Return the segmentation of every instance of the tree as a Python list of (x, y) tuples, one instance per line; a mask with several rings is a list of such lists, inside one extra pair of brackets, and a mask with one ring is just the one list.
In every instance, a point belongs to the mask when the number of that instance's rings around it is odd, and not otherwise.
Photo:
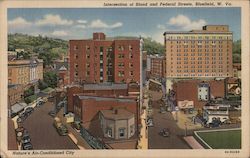
[(148, 54), (164, 54), (165, 52), (164, 45), (153, 40), (151, 40), (153, 39), (149, 37), (147, 38), (142, 39), (144, 40), (143, 50), (148, 52), (146, 53)]
[(241, 40), (236, 40), (238, 41), (233, 42), (233, 63), (241, 63)]
[(41, 80), (39, 80), (38, 83), (38, 88), (41, 90), (46, 89), (48, 86), (48, 84)]
[(53, 88), (57, 87), (57, 85), (58, 75), (54, 72), (45, 72), (44, 75), (44, 81), (49, 87)]

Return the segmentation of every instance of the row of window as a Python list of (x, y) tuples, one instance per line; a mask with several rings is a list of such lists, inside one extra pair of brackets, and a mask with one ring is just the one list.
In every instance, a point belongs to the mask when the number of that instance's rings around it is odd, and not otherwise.
[[(189, 61), (180, 62), (182, 61), (177, 61), (176, 64), (223, 64), (223, 61), (221, 60), (217, 62), (213, 60), (213, 61), (208, 60), (206, 61), (193, 61), (187, 62)], [(229, 64), (231, 62), (227, 61), (226, 64)], [(171, 66), (173, 63), (174, 62), (171, 62)]]
[[(194, 72), (192, 73), (197, 72), (199, 73), (200, 72), (224, 72), (223, 70), (224, 69), (219, 69), (205, 70), (200, 69), (196, 70), (192, 69), (193, 70), (184, 69), (186, 70), (176, 70), (177, 73), (188, 72)], [(175, 71), (171, 70), (171, 74), (172, 73)], [(226, 72), (230, 72), (229, 71), (228, 69), (227, 71), (224, 71)]]
[[(119, 51), (124, 51), (126, 46), (122, 45), (118, 45), (117, 48)], [(106, 52), (112, 52), (113, 51), (113, 47), (107, 47), (106, 50)], [(92, 48), (88, 45), (85, 45), (85, 49), (86, 51), (90, 51), (91, 49)], [(79, 45), (74, 45), (73, 48), (74, 50), (78, 50), (80, 48)], [(128, 45), (128, 49), (129, 51), (133, 51), (133, 49), (132, 45)], [(104, 47), (102, 46), (99, 47), (100, 52), (103, 52), (104, 51)], [(95, 47), (96, 51), (98, 48), (96, 45)]]
[[(217, 52), (218, 53), (213, 52), (207, 53), (201, 53), (195, 52), (197, 53), (176, 53), (176, 56), (183, 56), (181, 55), (185, 56), (189, 56), (189, 54), (192, 56), (216, 56), (216, 55), (220, 56), (227, 55), (228, 57), (229, 54)], [(172, 56), (175, 54), (171, 53), (171, 57)]]
[(205, 36), (207, 35), (201, 36), (191, 36), (193, 35), (189, 36), (179, 36), (173, 35), (175, 36), (171, 35), (166, 36), (166, 39), (169, 40), (177, 40), (175, 39), (180, 40), (231, 40), (232, 38), (231, 34), (230, 36)]
[(195, 77), (210, 76), (215, 76), (213, 77), (217, 76), (221, 76), (219, 77), (225, 76), (229, 76), (229, 74), (220, 74), (222, 73), (218, 74), (210, 74), (206, 73), (208, 74), (170, 74), (170, 77), (177, 77), (175, 76), (180, 77)]
[(207, 49), (190, 49), (192, 50), (185, 49), (181, 50), (183, 49), (177, 49), (175, 50), (171, 49), (170, 52), (190, 52), (188, 53), (193, 52), (213, 52), (211, 53), (218, 52), (229, 52), (229, 49), (226, 50), (226, 51), (222, 49), (209, 49), (211, 50)]

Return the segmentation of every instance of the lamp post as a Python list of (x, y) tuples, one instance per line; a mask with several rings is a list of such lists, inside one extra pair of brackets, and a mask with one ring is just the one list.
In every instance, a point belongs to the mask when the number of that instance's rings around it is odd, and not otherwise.
[(185, 122), (185, 138), (187, 135), (187, 122)]
[(142, 88), (143, 84), (142, 81), (143, 83), (142, 78), (142, 58), (143, 44), (144, 42), (141, 36), (140, 37), (140, 114), (142, 111), (142, 107), (143, 99), (142, 101), (143, 97), (143, 96), (142, 92), (143, 94), (142, 90), (143, 86)]

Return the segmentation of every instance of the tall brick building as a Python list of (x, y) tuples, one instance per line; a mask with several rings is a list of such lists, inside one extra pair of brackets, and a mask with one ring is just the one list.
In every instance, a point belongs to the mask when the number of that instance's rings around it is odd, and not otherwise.
[(205, 26), (204, 25), (202, 30), (194, 30), (187, 32), (177, 32), (173, 31), (164, 33), (165, 38), (166, 56), (166, 78), (212, 78), (218, 77), (222, 78), (227, 77), (232, 77), (233, 73), (232, 68), (232, 49), (233, 35), (231, 31), (229, 31), (229, 26), (225, 25), (209, 25)]
[(151, 77), (161, 78), (165, 77), (166, 65), (166, 60), (164, 56), (150, 56), (150, 62), (151, 60), (150, 67), (150, 73)]
[(93, 39), (79, 40), (70, 40), (70, 83), (95, 83), (112, 82), (119, 83), (140, 82), (140, 43), (139, 39), (135, 38), (106, 38), (106, 35), (103, 33), (93, 33)]

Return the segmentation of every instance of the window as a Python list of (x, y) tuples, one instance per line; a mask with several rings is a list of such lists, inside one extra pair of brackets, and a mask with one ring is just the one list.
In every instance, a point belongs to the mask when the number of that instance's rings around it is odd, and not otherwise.
[(78, 46), (76, 44), (74, 47), (74, 50), (78, 50)]
[(117, 65), (121, 68), (124, 67), (124, 63), (120, 63)]
[(133, 76), (133, 71), (130, 71), (130, 76)]
[(133, 56), (133, 55), (130, 51), (129, 56), (132, 60)]
[(111, 128), (107, 128), (106, 131), (107, 136), (111, 138), (112, 138), (112, 129)]
[(120, 138), (124, 138), (125, 136), (125, 128), (119, 128), (119, 136)]
[(133, 49), (133, 48), (130, 44), (129, 46), (129, 51), (132, 51)]
[(123, 77), (124, 75), (124, 71), (119, 71), (118, 74), (119, 77)]
[(124, 49), (124, 47), (120, 45), (119, 44), (118, 49), (119, 51), (123, 51)]
[(131, 125), (130, 128), (130, 135), (131, 137), (134, 133), (134, 125)]
[(133, 63), (131, 63), (129, 64), (130, 68), (133, 68)]
[(124, 54), (120, 54), (119, 53), (118, 58), (124, 58)]
[(90, 46), (86, 45), (86, 51), (89, 51), (90, 50)]
[(100, 50), (100, 52), (103, 52), (103, 47), (101, 45)]

